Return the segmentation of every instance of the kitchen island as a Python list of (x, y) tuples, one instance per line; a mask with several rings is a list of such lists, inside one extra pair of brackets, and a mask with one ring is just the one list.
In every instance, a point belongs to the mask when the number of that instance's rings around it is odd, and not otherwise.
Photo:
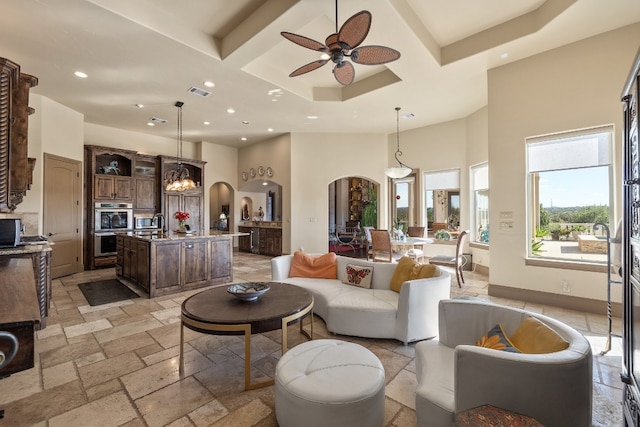
[(233, 234), (197, 235), (187, 235), (170, 232), (168, 233), (123, 233), (117, 235), (116, 276), (122, 281), (141, 291), (150, 298), (218, 284), (228, 283), (233, 280)]

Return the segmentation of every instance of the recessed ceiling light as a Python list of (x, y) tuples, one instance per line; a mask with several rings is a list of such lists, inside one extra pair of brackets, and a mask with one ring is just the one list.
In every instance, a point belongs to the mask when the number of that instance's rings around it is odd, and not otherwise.
[(145, 105), (138, 103), (134, 105), (136, 106), (136, 107), (141, 109), (145, 107), (143, 106)]
[(226, 113), (233, 114), (235, 113), (235, 110), (232, 108), (228, 108), (226, 111), (228, 112)]
[(313, 115), (309, 115), (308, 117), (307, 115), (307, 119), (314, 120), (318, 119), (318, 116)]
[(509, 57), (509, 53), (505, 52), (501, 54), (500, 53), (500, 58), (503, 59), (505, 59)]
[(203, 124), (208, 125), (210, 125), (210, 122), (208, 121), (204, 121)]
[(278, 101), (277, 98), (272, 98), (272, 102), (277, 102)]
[(243, 120), (242, 123), (243, 124), (247, 125), (248, 123), (249, 125), (249, 121), (245, 120)]
[(81, 71), (78, 71), (74, 72), (74, 75), (80, 78), (87, 78), (88, 76), (87, 74)]
[(267, 186), (269, 184), (267, 182), (263, 182), (262, 184), (263, 186)]
[(241, 137), (242, 142), (243, 141), (247, 141), (247, 138), (245, 137)]
[(202, 83), (207, 87), (213, 87), (216, 85), (212, 82), (210, 81), (206, 81)]
[(267, 130), (268, 132), (272, 132), (275, 130), (272, 128), (268, 128)]
[(147, 126), (153, 127), (154, 125), (155, 127), (155, 124), (151, 122), (147, 122)]
[(274, 89), (271, 90), (267, 92), (269, 96), (280, 95), (282, 93), (282, 89), (278, 88)]

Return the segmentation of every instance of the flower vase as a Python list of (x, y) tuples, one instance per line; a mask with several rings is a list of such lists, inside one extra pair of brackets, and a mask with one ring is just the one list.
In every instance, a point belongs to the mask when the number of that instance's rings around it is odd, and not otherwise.
[(182, 233), (186, 233), (186, 221), (184, 220), (179, 220), (178, 223), (178, 231)]

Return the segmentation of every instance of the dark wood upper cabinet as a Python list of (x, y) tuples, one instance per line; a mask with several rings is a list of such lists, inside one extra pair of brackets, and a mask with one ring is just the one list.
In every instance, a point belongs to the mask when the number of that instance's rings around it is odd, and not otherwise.
[(30, 88), (38, 84), (38, 78), (20, 72), (20, 66), (8, 59), (0, 58), (0, 212), (12, 212), (21, 203), (32, 182), (35, 159), (27, 157), (28, 135), (28, 117), (35, 111), (28, 106)]

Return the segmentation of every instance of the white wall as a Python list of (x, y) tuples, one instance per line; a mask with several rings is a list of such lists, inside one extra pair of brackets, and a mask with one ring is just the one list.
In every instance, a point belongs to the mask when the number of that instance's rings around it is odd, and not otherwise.
[(30, 93), (29, 106), (35, 109), (35, 113), (29, 116), (28, 123), (28, 156), (36, 159), (32, 185), (22, 203), (17, 206), (16, 213), (35, 213), (38, 217), (38, 235), (43, 233), (43, 189), (44, 153), (48, 153), (82, 162), (83, 158), (83, 138), (84, 134), (83, 115), (48, 98)]
[(326, 253), (328, 249), (328, 185), (337, 179), (350, 176), (364, 177), (381, 185), (379, 197), (381, 204), (378, 211), (380, 225), (388, 223), (386, 202), (388, 195), (384, 170), (387, 166), (388, 140), (386, 135), (366, 134), (292, 134), (291, 139), (291, 176), (296, 178), (291, 180), (291, 251), (302, 249), (306, 252)]
[[(291, 135), (285, 134), (261, 143), (238, 149), (238, 166), (236, 172), (239, 192), (236, 192), (235, 203), (236, 210), (240, 209), (243, 193), (248, 191), (255, 192), (255, 182), (267, 179), (282, 187), (282, 247), (283, 253), (290, 253), (291, 223), (292, 212), (291, 201), (293, 197), (291, 191), (291, 177), (293, 173), (291, 169), (292, 160), (291, 149)], [(251, 168), (257, 170), (259, 166), (271, 167), (273, 171), (273, 177), (257, 176), (253, 178), (249, 176), (246, 182), (241, 177), (243, 171), (248, 174)], [(256, 213), (261, 202), (263, 209), (266, 204), (266, 190), (264, 196), (264, 201), (259, 202), (253, 197), (253, 208)], [(250, 212), (251, 217), (254, 214)]]
[[(620, 176), (622, 113), (620, 94), (635, 55), (640, 37), (640, 23), (569, 45), (491, 70), (488, 75), (489, 89), (489, 146), (490, 224), (499, 224), (500, 212), (513, 212), (514, 230), (502, 231), (496, 226), (492, 227), (491, 239), (490, 284), (554, 293), (562, 293), (562, 282), (567, 279), (571, 286), (571, 295), (598, 300), (606, 300), (606, 274), (530, 266), (524, 265), (527, 248), (526, 222), (525, 137), (601, 125), (615, 124), (615, 177)], [(620, 186), (618, 181), (615, 205), (616, 219), (620, 212)], [(620, 287), (614, 289), (614, 301), (621, 301)]]

